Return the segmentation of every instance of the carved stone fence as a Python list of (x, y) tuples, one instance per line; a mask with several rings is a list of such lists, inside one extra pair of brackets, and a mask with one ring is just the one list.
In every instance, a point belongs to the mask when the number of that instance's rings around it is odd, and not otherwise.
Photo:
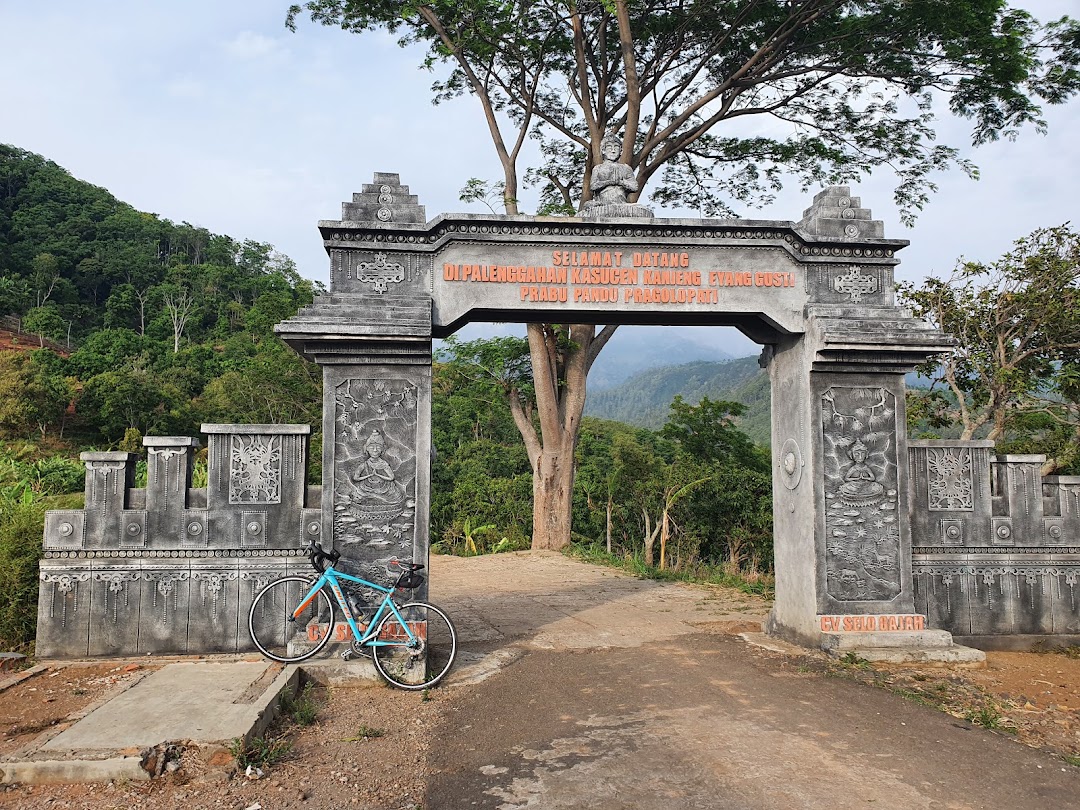
[(85, 509), (47, 512), (40, 576), (37, 652), (41, 657), (111, 656), (141, 653), (234, 652), (251, 648), (246, 626), (247, 611), (255, 593), (271, 580), (296, 570), (311, 571), (307, 558), (297, 556), (306, 537), (318, 538), (322, 531), (321, 487), (306, 487), (309, 425), (202, 425), (208, 440), (208, 478), (206, 488), (192, 488), (192, 455), (201, 445), (189, 437), (146, 437), (148, 472), (146, 489), (134, 488), (136, 454), (124, 452), (92, 452), (81, 454), (86, 466)]
[(927, 615), (929, 626), (949, 630), (959, 642), (985, 647), (1027, 645), (1040, 636), (1055, 635), (1054, 643), (1063, 643), (1063, 637), (1080, 636), (1080, 490), (1080, 476), (1041, 476), (1042, 455), (993, 455), (992, 441), (909, 441), (910, 501), (916, 610)]

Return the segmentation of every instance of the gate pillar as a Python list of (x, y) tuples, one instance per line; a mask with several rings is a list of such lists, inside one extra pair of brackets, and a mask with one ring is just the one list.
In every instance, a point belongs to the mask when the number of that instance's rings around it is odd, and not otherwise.
[[(772, 383), (772, 431), (776, 597), (766, 630), (808, 646), (820, 646), (834, 653), (853, 652), (866, 657), (897, 660), (979, 661), (983, 654), (954, 645), (948, 632), (928, 629), (925, 616), (916, 614), (912, 572), (904, 376), (924, 360), (949, 349), (952, 343), (943, 333), (895, 306), (892, 270), (821, 264), (808, 266), (805, 328), (802, 334), (781, 336), (762, 353)], [(802, 233), (834, 240), (881, 228), (842, 188), (819, 193), (799, 224)]]
[[(422, 229), (426, 221), (424, 209), (395, 174), (379, 173), (343, 206), (342, 221), (319, 222), (331, 263), (330, 290), (312, 305), (276, 327), (278, 334), (298, 352), (322, 366), (323, 374), (322, 522), (312, 521), (305, 527), (307, 535), (342, 554), (343, 568), (380, 583), (391, 584), (398, 574), (390, 565), (396, 560), (428, 563), (431, 441), (431, 259), (410, 251), (407, 236), (391, 242), (379, 229), (383, 224), (397, 233), (412, 226)], [(426, 584), (415, 596), (426, 599)]]

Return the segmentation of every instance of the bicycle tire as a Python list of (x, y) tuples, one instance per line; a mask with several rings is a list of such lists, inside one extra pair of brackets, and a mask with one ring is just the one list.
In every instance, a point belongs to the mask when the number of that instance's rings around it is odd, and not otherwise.
[[(401, 645), (375, 646), (371, 647), (373, 662), (377, 670), (390, 684), (405, 690), (416, 691), (434, 686), (447, 674), (456, 656), (456, 631), (447, 614), (441, 609), (428, 603), (412, 602), (398, 608), (404, 619), (413, 627), (420, 625), (424, 628), (423, 643), (419, 650), (415, 646)], [(391, 612), (379, 624), (376, 638), (382, 640), (407, 637), (397, 617)]]
[[(336, 623), (334, 603), (323, 588), (318, 591), (298, 618), (292, 619), (292, 613), (315, 581), (299, 576), (285, 576), (265, 586), (253, 599), (248, 617), (248, 629), (255, 647), (266, 657), (281, 663), (294, 663), (308, 659), (323, 649), (329, 641)], [(307, 635), (309, 626), (324, 623), (328, 629), (312, 642)]]

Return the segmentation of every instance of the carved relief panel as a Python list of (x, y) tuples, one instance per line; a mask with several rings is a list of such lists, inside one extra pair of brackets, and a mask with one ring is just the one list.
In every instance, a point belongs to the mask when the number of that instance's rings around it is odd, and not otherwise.
[(883, 388), (831, 386), (820, 395), (825, 511), (825, 557), (827, 594), (838, 602), (887, 601), (899, 596), (902, 586), (902, 569), (898, 481), (895, 395)]
[[(411, 554), (414, 530), (416, 487), (416, 440), (418, 391), (414, 383), (402, 379), (354, 379), (345, 379), (336, 386), (334, 397), (335, 422), (333, 484), (334, 488), (333, 526), (334, 546), (348, 556), (370, 558), (374, 552)], [(363, 554), (347, 551), (350, 546), (369, 550)]]
[(286, 437), (267, 435), (235, 435), (230, 436), (229, 475), (229, 504), (275, 504), (281, 501), (282, 440)]
[(426, 279), (430, 274), (431, 260), (429, 256), (358, 250), (332, 250), (331, 255), (331, 282), (335, 292), (363, 292), (381, 294), (407, 294), (418, 286), (426, 287)]
[(807, 271), (807, 287), (813, 301), (824, 303), (849, 305), (878, 306), (888, 305), (891, 301), (893, 282), (891, 266), (867, 264), (818, 264)]
[(963, 447), (929, 447), (926, 452), (926, 461), (928, 508), (932, 511), (972, 511), (974, 507), (974, 484), (971, 449)]

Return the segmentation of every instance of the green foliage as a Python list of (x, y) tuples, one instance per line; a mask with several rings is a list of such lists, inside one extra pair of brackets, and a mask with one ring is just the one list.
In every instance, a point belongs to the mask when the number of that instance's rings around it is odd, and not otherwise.
[(704, 396), (697, 405), (688, 405), (680, 395), (676, 395), (670, 406), (669, 420), (659, 432), (662, 437), (679, 443), (684, 451), (699, 461), (710, 463), (727, 463), (736, 462), (745, 467), (766, 470), (770, 467), (768, 458), (758, 450), (748, 436), (736, 427), (734, 419), (745, 413), (746, 407), (736, 402), (710, 400)]
[(248, 767), (266, 769), (276, 764), (286, 757), (291, 750), (293, 744), (284, 737), (267, 736), (248, 738), (234, 738), (229, 745), (229, 750), (236, 762), (239, 769), (244, 772)]
[(705, 397), (715, 400), (735, 401), (747, 409), (732, 421), (756, 443), (768, 446), (771, 431), (770, 410), (770, 385), (767, 374), (759, 367), (755, 356), (722, 362), (699, 361), (653, 369), (634, 375), (618, 385), (598, 391), (590, 391), (585, 413), (599, 418), (615, 420), (655, 430), (661, 428), (667, 421), (670, 403), (676, 395), (682, 395), (686, 403), (695, 404)]
[(0, 485), (0, 592), (5, 596), (0, 602), (0, 650), (9, 651), (25, 650), (32, 641), (36, 631), (38, 584), (37, 569), (42, 550), (45, 504), (26, 483)]
[[(956, 166), (974, 176), (976, 169), (955, 148), (937, 143), (935, 99), (946, 99), (953, 115), (971, 120), (974, 144), (1014, 137), (1023, 127), (1044, 128), (1041, 105), (1062, 103), (1080, 90), (1080, 24), (1066, 17), (1041, 25), (1031, 14), (999, 0), (894, 0), (767, 2), (707, 0), (691, 3), (577, 3), (488, 0), (439, 0), (422, 4), (372, 3), (355, 0), (309, 0), (290, 6), (286, 26), (294, 30), (300, 17), (358, 34), (387, 30), (418, 55), (424, 69), (439, 70), (432, 88), (435, 104), (470, 93), (480, 101), (501, 163), (507, 198), (517, 196), (520, 148), (528, 136), (539, 142), (542, 163), (524, 176), (541, 187), (543, 207), (566, 210), (590, 195), (582, 181), (599, 158), (599, 138), (611, 129), (628, 129), (624, 160), (634, 168), (641, 187), (654, 180), (653, 200), (700, 210), (705, 216), (732, 214), (733, 203), (769, 202), (790, 177), (803, 186), (855, 181), (883, 166), (897, 176), (895, 200), (906, 217), (923, 206), (936, 187), (932, 175)], [(741, 138), (731, 126), (751, 115), (788, 125), (743, 128), (758, 134)]]
[[(639, 557), (645, 565), (656, 540), (665, 567), (689, 572), (704, 564), (751, 576), (770, 569), (772, 558), (771, 482), (768, 457), (732, 424), (741, 407), (731, 402), (714, 402), (706, 397), (694, 407), (678, 398), (671, 408), (671, 423), (659, 432), (585, 417), (575, 455), (574, 526), (578, 545), (592, 544), (619, 559)], [(508, 387), (530, 388), (523, 341), (513, 338), (448, 344), (434, 373), (433, 433), (437, 454), (433, 464), (432, 531), (436, 551), (471, 554), (528, 547), (527, 527), (531, 524), (532, 477), (527, 456), (505, 398)]]
[(853, 651), (847, 653), (839, 659), (839, 663), (847, 667), (860, 670), (870, 670), (873, 668), (871, 662), (859, 656)]
[(920, 287), (900, 285), (902, 301), (956, 340), (956, 351), (925, 365), (920, 371), (945, 388), (945, 395), (925, 394), (913, 401), (916, 415), (937, 428), (953, 422), (961, 428), (961, 438), (971, 438), (986, 428), (990, 439), (1024, 452), (1045, 452), (1053, 459), (1051, 467), (1070, 468), (1077, 463), (1076, 445), (1080, 439), (1080, 234), (1062, 226), (1040, 229), (1015, 242), (1013, 249), (991, 264), (961, 261), (949, 279), (927, 278)]
[(362, 724), (358, 727), (357, 731), (354, 735), (343, 740), (345, 742), (362, 742), (371, 739), (377, 739), (382, 737), (386, 734), (383, 730), (367, 726)]
[[(23, 328), (47, 338), (73, 340), (71, 357), (29, 361), (12, 352), (0, 358), (0, 431), (9, 436), (60, 434), (69, 426), (76, 443), (117, 445), (129, 437), (164, 433), (195, 435), (201, 422), (320, 422), (321, 378), (316, 368), (297, 357), (273, 335), (272, 326), (311, 302), (321, 287), (299, 276), (292, 261), (264, 243), (241, 241), (139, 212), (100, 189), (74, 179), (60, 167), (39, 156), (8, 146), (0, 146), (0, 267), (4, 268), (0, 314), (23, 314)], [(75, 413), (70, 425), (68, 407), (74, 399)]]
[(681, 581), (714, 584), (737, 589), (745, 593), (758, 595), (770, 600), (774, 596), (775, 582), (771, 574), (742, 572), (725, 565), (715, 565), (699, 562), (692, 566), (680, 569), (660, 569), (646, 564), (640, 555), (629, 554), (617, 555), (608, 553), (591, 542), (573, 543), (566, 551), (567, 555), (583, 561), (620, 569), (643, 579), (652, 579), (666, 581)]
[(62, 434), (66, 410), (73, 397), (74, 389), (72, 382), (57, 371), (50, 359), (56, 357), (46, 350), (30, 353), (6, 352), (0, 354), (0, 433), (25, 437), (36, 431), (44, 438), (50, 428), (58, 428)]
[(302, 726), (311, 726), (317, 719), (320, 707), (315, 695), (315, 687), (313, 683), (308, 683), (295, 692), (285, 692), (279, 700), (279, 706), (284, 715), (293, 723)]
[(994, 730), (1005, 729), (1005, 719), (1002, 715), (998, 706), (994, 704), (971, 709), (965, 713), (965, 718), (973, 724), (981, 726), (984, 728)]
[[(529, 392), (529, 369), (525, 342), (517, 338), (499, 338), (492, 341), (446, 341), (433, 371), (433, 442), (437, 452), (432, 467), (431, 533), (437, 551), (474, 553), (522, 548), (528, 541), (528, 529), (532, 520), (532, 478), (528, 458), (506, 401), (507, 389)], [(485, 527), (480, 533), (473, 527)]]

